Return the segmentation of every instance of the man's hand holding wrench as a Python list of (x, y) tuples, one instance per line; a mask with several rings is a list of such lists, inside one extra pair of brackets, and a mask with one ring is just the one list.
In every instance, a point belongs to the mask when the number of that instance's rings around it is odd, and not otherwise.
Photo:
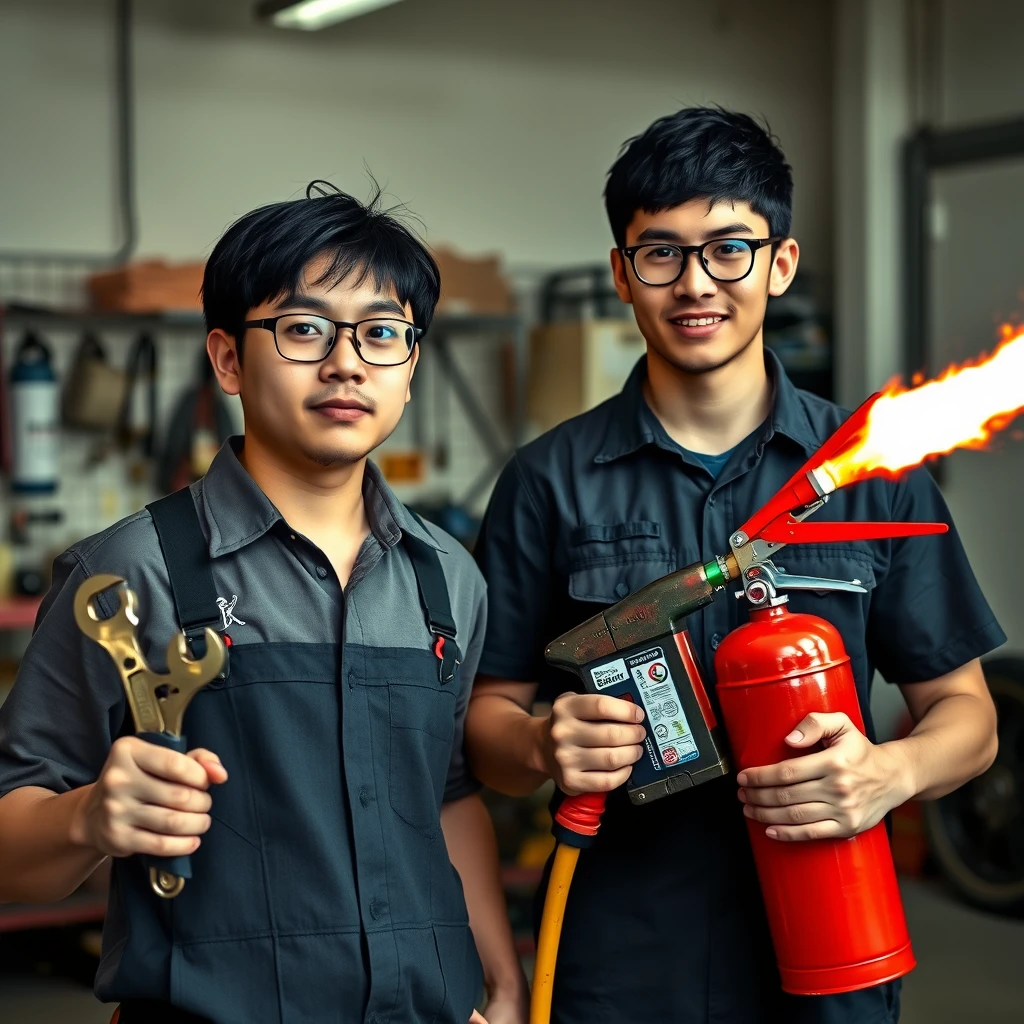
[[(181, 733), (183, 713), (195, 692), (223, 673), (228, 656), (222, 640), (211, 628), (206, 630), (206, 652), (201, 659), (190, 659), (183, 634), (175, 634), (167, 648), (168, 673), (155, 673), (146, 663), (137, 638), (136, 596), (119, 576), (99, 575), (86, 579), (75, 596), (75, 617), (80, 629), (107, 650), (119, 671), (138, 734), (115, 741), (102, 771), (73, 826), (73, 839), (110, 856), (144, 855), (150, 867), (151, 886), (159, 895), (169, 898), (177, 895), (190, 875), (188, 856), (198, 848), (201, 836), (210, 826), (210, 785), (226, 782), (227, 773), (214, 753), (203, 749), (188, 751)], [(116, 586), (119, 608), (110, 618), (99, 618), (93, 601), (103, 591)]]

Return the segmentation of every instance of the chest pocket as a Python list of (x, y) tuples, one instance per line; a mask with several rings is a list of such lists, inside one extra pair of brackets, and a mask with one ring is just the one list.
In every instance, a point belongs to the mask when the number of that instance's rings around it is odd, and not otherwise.
[(648, 521), (630, 521), (616, 523), (584, 524), (574, 529), (570, 535), (570, 561), (568, 583), (569, 597), (581, 603), (613, 604), (649, 583), (670, 573), (675, 568), (673, 552), (664, 544), (659, 523)]

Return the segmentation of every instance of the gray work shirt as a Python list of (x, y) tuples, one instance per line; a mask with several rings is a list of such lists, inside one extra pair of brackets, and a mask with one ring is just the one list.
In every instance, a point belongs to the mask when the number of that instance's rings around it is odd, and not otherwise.
[[(231, 640), (229, 678), (198, 693), (184, 719), (190, 746), (205, 745), (220, 755), (231, 778), (213, 791), (212, 826), (193, 858), (193, 878), (170, 908), (154, 897), (125, 895), (124, 880), (138, 881), (118, 860), (96, 992), (105, 999), (162, 999), (221, 1021), (367, 1020), (468, 1017), (480, 978), (458, 877), (449, 862), (439, 824), (440, 805), (476, 791), (462, 754), (463, 720), (485, 632), (486, 598), (481, 574), (458, 542), (433, 525), (424, 526), (396, 499), (372, 463), (367, 463), (363, 491), (370, 529), (344, 591), (323, 551), (288, 525), (237, 460), (240, 437), (228, 442), (192, 493), (209, 550), (224, 632)], [(179, 630), (164, 562), (150, 513), (145, 510), (72, 547), (55, 561), (54, 578), (12, 691), (0, 712), (0, 793), (35, 785), (60, 793), (96, 780), (115, 738), (133, 730), (118, 675), (104, 650), (79, 632), (72, 613), (75, 593), (83, 579), (98, 573), (120, 574), (139, 597), (141, 646), (152, 668), (164, 670), (167, 643)], [(440, 557), (462, 654), (460, 672), (448, 687), (439, 684), (432, 639), (403, 537), (406, 533), (432, 547)], [(142, 933), (159, 947), (139, 952)]]
[[(546, 665), (542, 654), (549, 641), (643, 586), (675, 570), (729, 552), (729, 535), (777, 492), (847, 417), (843, 409), (794, 387), (770, 350), (765, 363), (775, 392), (769, 418), (732, 452), (718, 476), (670, 438), (643, 398), (646, 359), (640, 360), (620, 395), (550, 431), (518, 452), (496, 485), (475, 551), (487, 581), (491, 613), (480, 673), (540, 684), (547, 699), (579, 685), (575, 677)], [(555, 993), (556, 1015), (563, 1024), (609, 1024), (671, 1020), (680, 1024), (767, 1024), (776, 1020), (822, 1024), (889, 1022), (898, 1002), (898, 985), (814, 1000), (781, 995), (734, 778), (722, 778), (639, 809), (629, 804), (621, 790), (612, 794), (598, 840), (580, 859), (564, 924)], [(955, 529), (943, 535), (851, 543), (789, 545), (778, 554), (776, 563), (795, 574), (862, 581), (867, 593), (790, 592), (789, 609), (823, 616), (838, 628), (848, 651), (869, 738), (874, 738), (869, 689), (875, 668), (892, 683), (912, 683), (942, 676), (999, 646), (1006, 639), (981, 592)], [(813, 521), (950, 521), (949, 511), (928, 472), (917, 469), (896, 482), (876, 478), (835, 493)], [(715, 653), (723, 637), (748, 619), (747, 605), (728, 594), (690, 616), (686, 622), (712, 685)], [(629, 969), (608, 971), (627, 950)]]

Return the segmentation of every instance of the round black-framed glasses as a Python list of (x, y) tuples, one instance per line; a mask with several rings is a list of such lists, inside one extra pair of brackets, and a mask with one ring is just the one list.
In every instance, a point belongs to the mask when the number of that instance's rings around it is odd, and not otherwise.
[(365, 364), (376, 366), (400, 366), (410, 359), (417, 341), (425, 331), (404, 319), (375, 317), (355, 322), (334, 321), (318, 315), (306, 313), (289, 313), (243, 323), (243, 327), (269, 330), (273, 335), (278, 353), (286, 360), (307, 363), (320, 363), (331, 353), (341, 329), (351, 329), (350, 340), (358, 356)]
[(783, 235), (757, 239), (739, 238), (723, 238), (710, 240), (700, 245), (689, 246), (666, 242), (653, 242), (622, 248), (621, 252), (629, 261), (637, 278), (643, 283), (654, 286), (666, 286), (675, 283), (683, 274), (689, 254), (696, 254), (706, 274), (716, 282), (733, 283), (747, 277), (753, 268), (756, 251), (764, 246), (782, 241)]

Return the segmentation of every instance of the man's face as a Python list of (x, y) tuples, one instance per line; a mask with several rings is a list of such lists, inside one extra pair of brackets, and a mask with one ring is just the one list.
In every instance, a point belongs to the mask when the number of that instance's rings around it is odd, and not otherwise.
[[(633, 305), (638, 326), (648, 342), (649, 352), (685, 373), (704, 374), (728, 364), (759, 339), (768, 295), (781, 295), (789, 285), (796, 268), (798, 250), (795, 241), (787, 238), (774, 249), (768, 245), (754, 251), (753, 267), (743, 279), (730, 282), (717, 281), (710, 276), (695, 253), (688, 254), (682, 275), (673, 284), (658, 286), (643, 283), (619, 250), (612, 250), (612, 265), (619, 298)], [(697, 199), (657, 213), (637, 212), (627, 229), (626, 247), (660, 241), (680, 245), (697, 245), (720, 238), (753, 239), (770, 237), (768, 222), (743, 202), (719, 202), (710, 207), (707, 199)]]
[[(223, 390), (241, 395), (247, 435), (253, 435), (262, 447), (277, 454), (285, 462), (305, 461), (329, 468), (358, 462), (384, 441), (396, 427), (410, 397), (410, 383), (418, 357), (418, 345), (406, 363), (394, 366), (371, 366), (361, 360), (352, 342), (352, 328), (339, 328), (333, 347), (322, 362), (292, 362), (279, 354), (272, 331), (260, 328), (247, 328), (241, 366), (221, 344), (221, 360), (210, 349)], [(355, 322), (374, 317), (398, 317), (412, 322), (411, 306), (401, 304), (392, 291), (378, 291), (370, 274), (357, 284), (353, 275), (333, 285), (316, 283), (325, 264), (315, 262), (307, 267), (297, 294), (278, 297), (248, 311), (247, 321), (295, 313), (313, 314), (335, 321)], [(234, 373), (224, 371), (223, 366), (233, 366)]]

